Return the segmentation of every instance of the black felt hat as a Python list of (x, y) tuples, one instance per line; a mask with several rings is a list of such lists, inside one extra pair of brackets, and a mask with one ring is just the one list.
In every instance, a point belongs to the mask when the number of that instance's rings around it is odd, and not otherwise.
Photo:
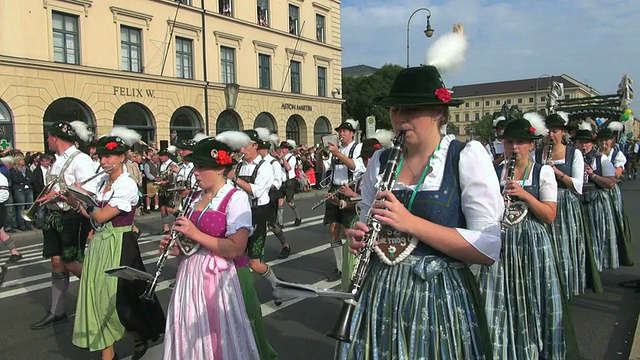
[(375, 152), (376, 151), (382, 148), (381, 144), (379, 140), (375, 138), (369, 138), (364, 140), (363, 140), (362, 144), (361, 153), (360, 157), (364, 159), (369, 159)]
[(600, 130), (597, 135), (597, 140), (606, 140), (611, 139), (615, 137), (613, 131), (609, 128), (607, 127)]
[(339, 131), (340, 129), (344, 129), (349, 130), (354, 132), (357, 130), (358, 124), (355, 120), (351, 119), (347, 119), (334, 129), (335, 131)]
[(565, 121), (561, 114), (555, 113), (547, 116), (546, 115), (545, 122), (547, 128), (561, 128), (566, 129), (568, 121), (568, 117)]
[(288, 141), (283, 141), (279, 144), (278, 148), (282, 149), (283, 148), (290, 149), (288, 150), (293, 150), (294, 146)]
[(123, 139), (117, 136), (103, 136), (97, 140), (95, 147), (95, 154), (100, 156), (109, 155), (120, 155), (126, 153), (130, 148)]
[(574, 141), (579, 140), (584, 141), (595, 142), (596, 138), (596, 136), (592, 134), (592, 132), (588, 130), (582, 129), (577, 129), (575, 136), (571, 139)]
[(178, 149), (187, 150), (192, 150), (192, 149), (196, 144), (197, 143), (195, 140), (191, 139), (187, 140), (182, 140), (177, 143), (176, 146)]
[(72, 143), (79, 140), (76, 132), (69, 122), (64, 121), (60, 121), (55, 123), (48, 129), (48, 133), (52, 135)]
[(523, 118), (518, 119), (514, 120), (508, 122), (503, 133), (499, 138), (503, 139), (506, 138), (514, 138), (529, 139), (534, 140), (542, 138), (542, 136), (536, 134), (536, 130), (529, 121)]
[(257, 131), (252, 129), (248, 129), (250, 130), (244, 130), (243, 132), (248, 136), (249, 136), (250, 141), (255, 143), (258, 144), (258, 149), (260, 149), (260, 146), (265, 146), (265, 142), (267, 147), (265, 148), (269, 148), (269, 144), (261, 139)]
[(214, 138), (207, 138), (198, 142), (192, 149), (192, 153), (185, 156), (184, 159), (197, 165), (205, 167), (217, 168), (236, 165), (237, 161), (232, 158), (231, 155), (233, 151), (230, 146), (223, 142), (219, 141)]
[(460, 99), (451, 99), (451, 92), (447, 89), (437, 68), (433, 66), (421, 66), (408, 68), (401, 70), (396, 77), (392, 85), (388, 95), (376, 97), (372, 99), (373, 103), (378, 105), (385, 106), (458, 106), (465, 102)]

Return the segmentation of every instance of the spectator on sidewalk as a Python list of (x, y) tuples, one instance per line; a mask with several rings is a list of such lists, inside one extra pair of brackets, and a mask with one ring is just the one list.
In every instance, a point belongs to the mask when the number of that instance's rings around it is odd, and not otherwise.
[[(10, 236), (6, 233), (4, 228), (5, 222), (7, 218), (7, 213), (5, 205), (10, 196), (8, 181), (6, 177), (0, 172), (0, 240), (5, 247), (9, 249), (11, 254), (6, 263), (14, 263), (22, 259), (21, 253), (16, 249)], [(0, 269), (3, 273), (0, 273), (0, 286), (2, 283), (6, 270), (6, 268)]]
[[(47, 154), (43, 154), (40, 159), (40, 164), (33, 169), (32, 181), (33, 199), (35, 200), (41, 193), (47, 183), (47, 177), (49, 174), (51, 167), (52, 160), (52, 156)], [(38, 210), (35, 225), (36, 228), (41, 229), (43, 225), (45, 213), (45, 209), (41, 206)]]
[(11, 182), (10, 186), (15, 205), (14, 207), (16, 222), (20, 230), (25, 231), (32, 229), (32, 225), (24, 220), (22, 216), (23, 211), (27, 209), (33, 201), (32, 182), (33, 176), (31, 171), (25, 164), (25, 160), (23, 156), (18, 156), (14, 158), (14, 167), (9, 170), (9, 177)]
[[(15, 219), (14, 208), (12, 204), (14, 203), (13, 198), (10, 190), (9, 193), (9, 198), (5, 203), (7, 214), (5, 222), (5, 231), (9, 233), (17, 232), (15, 231), (16, 225)], [(11, 155), (4, 155), (0, 160), (0, 173), (6, 177), (8, 181), (9, 191), (11, 186), (11, 182), (9, 176), (9, 171), (12, 167), (13, 169), (14, 159)], [(10, 148), (8, 148), (1, 152), (0, 151), (0, 155), (10, 153)]]

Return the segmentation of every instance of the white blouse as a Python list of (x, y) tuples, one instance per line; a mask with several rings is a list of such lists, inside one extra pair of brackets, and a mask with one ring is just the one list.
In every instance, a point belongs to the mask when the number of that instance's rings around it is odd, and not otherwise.
[[(540, 172), (539, 187), (539, 196), (537, 200), (547, 202), (557, 202), (557, 183), (554, 171), (549, 165), (543, 165)], [(531, 186), (533, 179), (533, 169), (532, 167), (523, 186), (530, 186)], [(500, 178), (500, 185), (504, 187), (506, 183), (505, 176), (507, 169), (503, 167)], [(522, 181), (517, 181), (522, 187), (523, 185)]]
[(138, 187), (135, 181), (130, 177), (128, 173), (123, 172), (114, 182), (109, 190), (105, 192), (104, 191), (108, 177), (102, 178), (96, 194), (96, 201), (101, 202), (106, 201), (108, 205), (118, 209), (123, 212), (130, 212), (134, 206), (138, 205)]
[[(609, 157), (606, 155), (598, 155), (596, 156), (600, 156), (601, 160), (602, 174), (603, 177), (614, 177), (615, 175), (615, 170), (613, 164), (609, 161)], [(593, 170), (597, 170), (596, 163), (596, 158), (594, 157), (591, 164), (590, 165)]]
[[(572, 165), (572, 169), (570, 177), (573, 183), (574, 188), (578, 194), (582, 194), (582, 190), (584, 174), (584, 159), (581, 151), (574, 148), (574, 155)], [(553, 165), (561, 165), (565, 164), (566, 159), (562, 158), (564, 159), (553, 160)]]
[(612, 158), (614, 150), (613, 148), (608, 152), (610, 153), (606, 154), (610, 162), (613, 164), (614, 168), (624, 168), (625, 164), (626, 164), (627, 160), (625, 156), (622, 151), (618, 151), (614, 160)]
[[(237, 190), (231, 197), (227, 206), (226, 213), (226, 223), (227, 227), (225, 237), (235, 234), (240, 228), (246, 228), (249, 232), (249, 236), (253, 234), (254, 229), (252, 223), (251, 207), (249, 201), (248, 194), (240, 189)], [(234, 188), (234, 186), (228, 182), (227, 182), (212, 199), (208, 210), (217, 210), (220, 204), (230, 190)], [(201, 219), (202, 222), (211, 221), (211, 217), (205, 216)], [(194, 206), (197, 204), (197, 200), (190, 205)]]
[[(477, 141), (470, 141), (460, 153), (459, 168), (459, 177), (461, 192), (461, 204), (468, 228), (456, 228), (462, 237), (479, 251), (493, 260), (498, 260), (501, 246), (500, 233), (500, 222), (503, 214), (504, 204), (499, 185), (491, 159), (482, 145)], [(370, 160), (365, 174), (362, 181), (362, 195), (360, 220), (366, 223), (368, 212), (372, 205), (377, 191), (377, 185), (381, 178), (379, 174), (381, 151), (376, 151)], [(432, 171), (425, 178), (423, 184), (419, 187), (419, 191), (438, 191), (442, 183), (449, 144), (455, 139), (455, 135), (445, 135), (441, 141), (439, 149), (435, 152), (431, 164)], [(397, 181), (393, 190), (411, 189), (415, 191), (416, 185), (406, 185)]]

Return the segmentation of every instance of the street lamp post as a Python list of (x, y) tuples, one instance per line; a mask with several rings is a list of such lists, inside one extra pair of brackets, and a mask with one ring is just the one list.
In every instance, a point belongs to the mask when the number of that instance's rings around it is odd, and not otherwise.
[(546, 77), (545, 76), (549, 78), (549, 82), (551, 79), (551, 75), (545, 73), (545, 74), (540, 75), (536, 80), (535, 91), (534, 96), (534, 109), (537, 113), (538, 109), (537, 108), (538, 100), (538, 87), (539, 81), (542, 77)]
[(409, 18), (407, 22), (407, 29), (406, 42), (407, 52), (406, 50), (407, 69), (410, 65), (410, 60), (409, 53), (410, 55), (409, 34), (409, 30), (410, 22), (413, 16), (418, 12), (424, 10), (428, 12), (427, 19), (427, 23), (426, 27), (424, 31), (426, 37), (430, 38), (434, 34), (434, 30), (431, 26), (430, 21), (431, 13), (429, 9), (425, 8), (419, 8), (412, 13)]

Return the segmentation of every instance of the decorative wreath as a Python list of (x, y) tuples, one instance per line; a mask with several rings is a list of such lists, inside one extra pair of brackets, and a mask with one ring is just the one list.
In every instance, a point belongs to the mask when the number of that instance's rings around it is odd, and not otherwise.
[(233, 160), (232, 159), (229, 155), (227, 151), (223, 150), (220, 150), (215, 149), (211, 150), (211, 158), (216, 159), (216, 163), (220, 165), (225, 165), (232, 164)]
[(382, 146), (379, 144), (374, 144), (373, 147), (374, 149), (378, 149)]

